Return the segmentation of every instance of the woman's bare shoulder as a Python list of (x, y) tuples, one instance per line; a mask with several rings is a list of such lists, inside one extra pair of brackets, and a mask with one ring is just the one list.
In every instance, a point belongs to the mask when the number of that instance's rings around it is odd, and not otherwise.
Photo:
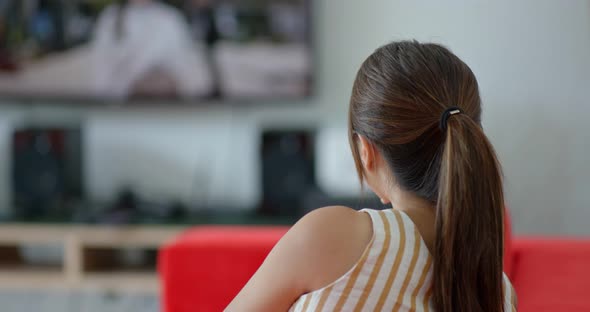
[(317, 209), (304, 216), (292, 229), (293, 238), (298, 240), (297, 244), (300, 248), (302, 261), (308, 262), (306, 266), (309, 270), (306, 275), (310, 277), (307, 291), (311, 291), (322, 287), (332, 282), (347, 272), (358, 261), (372, 239), (372, 227), (369, 215), (344, 206), (330, 206)]
[(338, 206), (319, 208), (309, 213), (298, 221), (275, 246), (259, 269), (226, 310), (231, 311), (286, 311), (295, 300), (305, 293), (321, 288), (334, 281), (344, 274), (358, 261), (372, 237), (372, 230), (370, 217), (366, 213), (362, 213), (346, 207)]

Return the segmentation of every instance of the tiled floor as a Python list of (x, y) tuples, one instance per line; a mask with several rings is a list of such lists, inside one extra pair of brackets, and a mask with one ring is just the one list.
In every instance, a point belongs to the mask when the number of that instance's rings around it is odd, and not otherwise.
[(0, 293), (0, 311), (5, 312), (111, 312), (133, 312), (137, 311), (146, 312), (159, 312), (159, 302), (158, 297), (154, 295), (122, 294), (99, 292), (82, 291), (78, 292), (52, 291), (6, 291), (2, 290)]

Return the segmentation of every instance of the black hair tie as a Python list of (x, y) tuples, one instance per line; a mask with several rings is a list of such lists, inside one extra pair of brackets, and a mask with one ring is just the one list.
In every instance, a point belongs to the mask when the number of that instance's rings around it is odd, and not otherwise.
[(447, 122), (450, 116), (457, 114), (462, 113), (462, 110), (458, 107), (453, 107), (447, 108), (442, 114), (440, 120), (439, 126), (442, 131), (445, 131), (447, 127)]

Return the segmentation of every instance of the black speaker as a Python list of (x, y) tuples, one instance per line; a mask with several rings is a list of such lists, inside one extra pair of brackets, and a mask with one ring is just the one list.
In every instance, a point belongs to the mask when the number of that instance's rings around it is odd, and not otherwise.
[(314, 134), (310, 131), (269, 130), (263, 132), (261, 149), (262, 173), (262, 184), (263, 198), (259, 210), (260, 214), (276, 216), (298, 216), (303, 211), (306, 197), (317, 189), (315, 178), (314, 153)]
[(30, 220), (62, 216), (67, 216), (75, 203), (79, 203), (83, 196), (82, 154), (81, 133), (79, 128), (25, 128), (14, 131), (12, 145), (12, 182), (14, 214), (17, 219)]

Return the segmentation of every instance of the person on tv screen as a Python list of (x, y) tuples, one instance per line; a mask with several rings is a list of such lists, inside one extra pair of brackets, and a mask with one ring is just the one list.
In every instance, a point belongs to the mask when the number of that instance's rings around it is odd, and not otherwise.
[(94, 91), (96, 96), (117, 99), (125, 99), (131, 97), (161, 97), (196, 98), (208, 96), (214, 88), (204, 45), (192, 39), (189, 26), (181, 12), (175, 8), (159, 1), (149, 0), (121, 0), (104, 9), (98, 19), (92, 40), (94, 81)]

